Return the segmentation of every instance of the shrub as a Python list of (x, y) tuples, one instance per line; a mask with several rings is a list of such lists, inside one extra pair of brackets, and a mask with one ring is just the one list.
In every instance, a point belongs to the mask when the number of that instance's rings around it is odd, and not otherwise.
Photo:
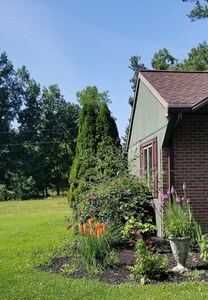
[(7, 201), (8, 199), (8, 192), (6, 188), (6, 185), (2, 184), (0, 184), (0, 201)]
[(146, 242), (141, 238), (137, 240), (136, 247), (136, 263), (134, 267), (130, 267), (133, 272), (133, 275), (135, 279), (140, 281), (143, 284), (147, 282), (150, 279), (154, 278), (159, 277), (166, 271), (168, 264), (168, 258), (166, 257), (163, 258), (157, 254), (154, 254), (151, 250), (151, 245), (152, 247), (151, 241)]
[(36, 188), (36, 184), (32, 176), (31, 176), (27, 178), (23, 176), (20, 176), (17, 181), (15, 190), (17, 199), (19, 199), (24, 200), (29, 199), (33, 197), (36, 197), (38, 193)]
[(119, 236), (121, 236), (121, 231), (127, 219), (134, 217), (140, 222), (147, 222), (154, 219), (154, 211), (150, 204), (151, 194), (149, 189), (145, 183), (130, 175), (128, 175), (121, 177), (112, 179), (108, 181), (104, 181), (100, 184), (92, 185), (93, 190), (83, 195), (75, 210), (77, 219), (82, 222), (86, 222), (87, 218), (96, 218), (107, 224), (111, 227), (112, 230), (117, 231)]

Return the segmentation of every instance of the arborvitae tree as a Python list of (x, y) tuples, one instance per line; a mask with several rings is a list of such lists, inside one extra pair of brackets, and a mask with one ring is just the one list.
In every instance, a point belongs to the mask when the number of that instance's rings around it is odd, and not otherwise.
[[(81, 105), (81, 110), (79, 116), (78, 129), (78, 133), (76, 151), (76, 155), (74, 159), (72, 168), (70, 174), (70, 183), (69, 198), (72, 203), (74, 199), (74, 195), (77, 191), (77, 180), (81, 180), (86, 182), (94, 179), (95, 158), (97, 154), (99, 142), (100, 143), (105, 140), (105, 143), (107, 140), (118, 146), (120, 143), (118, 135), (118, 131), (116, 126), (115, 121), (112, 117), (107, 105), (109, 101), (107, 92), (99, 93), (96, 87), (95, 86), (91, 87), (88, 87), (80, 93), (77, 93), (78, 99)], [(84, 186), (80, 185), (78, 186), (82, 188)]]
[(113, 118), (106, 102), (102, 101), (100, 105), (100, 110), (97, 117), (96, 122), (96, 140), (97, 144), (105, 140), (106, 141), (110, 141), (118, 147), (120, 146), (120, 142), (119, 135), (116, 123), (114, 118)]

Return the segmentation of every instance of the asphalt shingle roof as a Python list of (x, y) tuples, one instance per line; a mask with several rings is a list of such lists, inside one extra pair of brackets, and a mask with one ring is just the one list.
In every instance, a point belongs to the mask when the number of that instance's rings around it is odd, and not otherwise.
[(204, 100), (208, 97), (208, 72), (186, 71), (157, 71), (141, 70), (139, 76), (140, 80), (148, 82), (150, 88), (153, 93), (156, 91), (163, 99), (167, 103), (169, 107), (192, 107)]

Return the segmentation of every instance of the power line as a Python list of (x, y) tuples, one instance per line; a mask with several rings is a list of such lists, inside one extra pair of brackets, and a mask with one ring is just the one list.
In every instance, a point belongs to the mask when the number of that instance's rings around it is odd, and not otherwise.
[(22, 143), (6, 144), (0, 144), (0, 147), (18, 146), (27, 145), (32, 145), (36, 146), (34, 145), (45, 144), (52, 144), (56, 143), (59, 144), (57, 143), (64, 144), (68, 144), (70, 142), (74, 142), (74, 140), (68, 140), (66, 141), (58, 141), (42, 142), (26, 142)]
[[(57, 131), (62, 131), (77, 130), (77, 127), (72, 127), (70, 128), (58, 128), (46, 129), (42, 129), (26, 130), (19, 130), (18, 133), (36, 132), (38, 133), (46, 131), (56, 132)], [(12, 134), (15, 132), (13, 131), (4, 131), (0, 132), (0, 134)]]

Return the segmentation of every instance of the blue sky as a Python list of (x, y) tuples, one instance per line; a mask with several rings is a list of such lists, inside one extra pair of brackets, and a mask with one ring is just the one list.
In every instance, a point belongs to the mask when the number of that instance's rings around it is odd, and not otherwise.
[(108, 91), (111, 101), (110, 108), (117, 121), (117, 125), (121, 136), (123, 135), (130, 116), (130, 107), (127, 99), (132, 95), (131, 86), (129, 81), (133, 74), (129, 68), (129, 60), (132, 55), (137, 55), (142, 57), (141, 61), (151, 69), (151, 60), (155, 52), (165, 47), (175, 57), (184, 59), (189, 51), (200, 43), (207, 39), (207, 20), (191, 22), (186, 15), (193, 6), (193, 3), (185, 3), (180, 0), (8, 0), (0, 0), (0, 51), (6, 51), (15, 68), (25, 65), (34, 79), (44, 87), (57, 82), (66, 100), (76, 103), (76, 92), (84, 89), (88, 86), (97, 85), (99, 92)]

